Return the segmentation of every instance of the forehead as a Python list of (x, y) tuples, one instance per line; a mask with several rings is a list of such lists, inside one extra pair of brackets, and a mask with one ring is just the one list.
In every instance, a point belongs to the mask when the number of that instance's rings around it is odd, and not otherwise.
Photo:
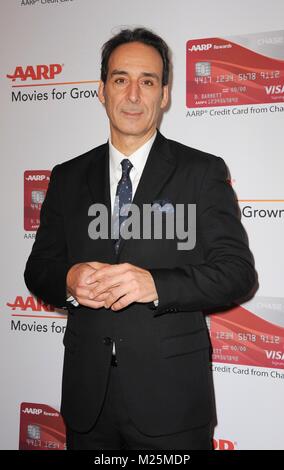
[(162, 58), (157, 50), (153, 47), (137, 42), (133, 42), (131, 43), (123, 44), (119, 46), (111, 53), (108, 64), (108, 70), (110, 74), (113, 69), (123, 70), (127, 72), (135, 71), (148, 72), (154, 72), (162, 76), (163, 66)]

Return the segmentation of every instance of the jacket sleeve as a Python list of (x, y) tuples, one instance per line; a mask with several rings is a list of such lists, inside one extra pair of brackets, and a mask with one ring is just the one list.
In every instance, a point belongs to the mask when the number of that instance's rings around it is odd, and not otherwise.
[(240, 213), (235, 194), (227, 179), (227, 169), (224, 161), (220, 158), (215, 157), (210, 159), (202, 181), (196, 208), (196, 239), (202, 245), (204, 263), (195, 265), (187, 264), (170, 269), (150, 269), (158, 292), (159, 304), (152, 314), (156, 316), (167, 312), (207, 310), (230, 306), (241, 301), (241, 299), (249, 295), (252, 291), (256, 284), (256, 273), (254, 267), (253, 257), (249, 249), (246, 233), (240, 221)]
[(64, 229), (64, 222), (62, 212), (60, 193), (58, 185), (58, 171), (60, 166), (56, 165), (52, 171), (48, 188), (40, 213), (40, 223), (31, 253), (27, 261), (24, 276), (26, 285), (33, 294), (50, 304), (61, 308), (66, 306), (66, 278), (69, 267), (67, 261), (67, 250)]

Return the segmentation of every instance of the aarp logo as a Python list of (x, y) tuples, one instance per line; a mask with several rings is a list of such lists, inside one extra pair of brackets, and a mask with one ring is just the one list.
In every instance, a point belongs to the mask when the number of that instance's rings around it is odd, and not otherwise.
[(206, 51), (210, 50), (213, 46), (211, 43), (207, 43), (205, 44), (199, 44), (193, 45), (189, 48), (187, 49), (191, 52), (195, 52)]
[(27, 414), (36, 415), (40, 415), (44, 412), (43, 411), (42, 409), (26, 407), (22, 410), (22, 413)]
[(21, 296), (16, 296), (15, 300), (12, 302), (7, 302), (6, 305), (11, 308), (10, 309), (14, 311), (17, 310), (23, 311), (42, 312), (54, 312), (55, 309), (54, 306), (45, 303), (40, 299), (36, 298), (32, 296), (29, 296), (25, 298)]
[(16, 66), (14, 72), (5, 76), (15, 82), (16, 80), (25, 81), (29, 78), (31, 81), (44, 80), (52, 80), (56, 77), (61, 74), (63, 68), (63, 64), (48, 64), (50, 65), (43, 64), (38, 65), (32, 65), (22, 66), (20, 65)]
[(237, 443), (229, 440), (221, 439), (213, 439), (213, 442), (214, 450), (223, 450), (221, 451), (228, 450), (235, 450), (237, 449), (236, 444)]

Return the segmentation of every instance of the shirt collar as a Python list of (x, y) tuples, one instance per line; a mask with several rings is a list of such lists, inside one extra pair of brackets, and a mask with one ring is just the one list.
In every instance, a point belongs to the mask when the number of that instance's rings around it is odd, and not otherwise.
[(109, 145), (110, 169), (112, 174), (119, 172), (119, 175), (121, 175), (121, 167), (120, 163), (123, 159), (128, 158), (132, 163), (134, 168), (138, 174), (142, 174), (147, 159), (153, 143), (157, 134), (157, 130), (152, 137), (145, 143), (135, 151), (135, 152), (128, 156), (126, 156), (114, 147), (112, 143), (110, 137), (108, 141)]

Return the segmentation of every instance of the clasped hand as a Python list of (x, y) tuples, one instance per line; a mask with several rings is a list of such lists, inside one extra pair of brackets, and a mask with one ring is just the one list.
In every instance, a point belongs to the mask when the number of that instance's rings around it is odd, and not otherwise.
[(101, 307), (110, 308), (114, 311), (120, 310), (134, 302), (147, 303), (158, 299), (158, 296), (153, 278), (149, 271), (128, 263), (115, 264), (113, 265), (105, 263), (94, 262), (76, 264), (68, 271), (67, 278), (67, 290), (82, 305), (96, 309)]

